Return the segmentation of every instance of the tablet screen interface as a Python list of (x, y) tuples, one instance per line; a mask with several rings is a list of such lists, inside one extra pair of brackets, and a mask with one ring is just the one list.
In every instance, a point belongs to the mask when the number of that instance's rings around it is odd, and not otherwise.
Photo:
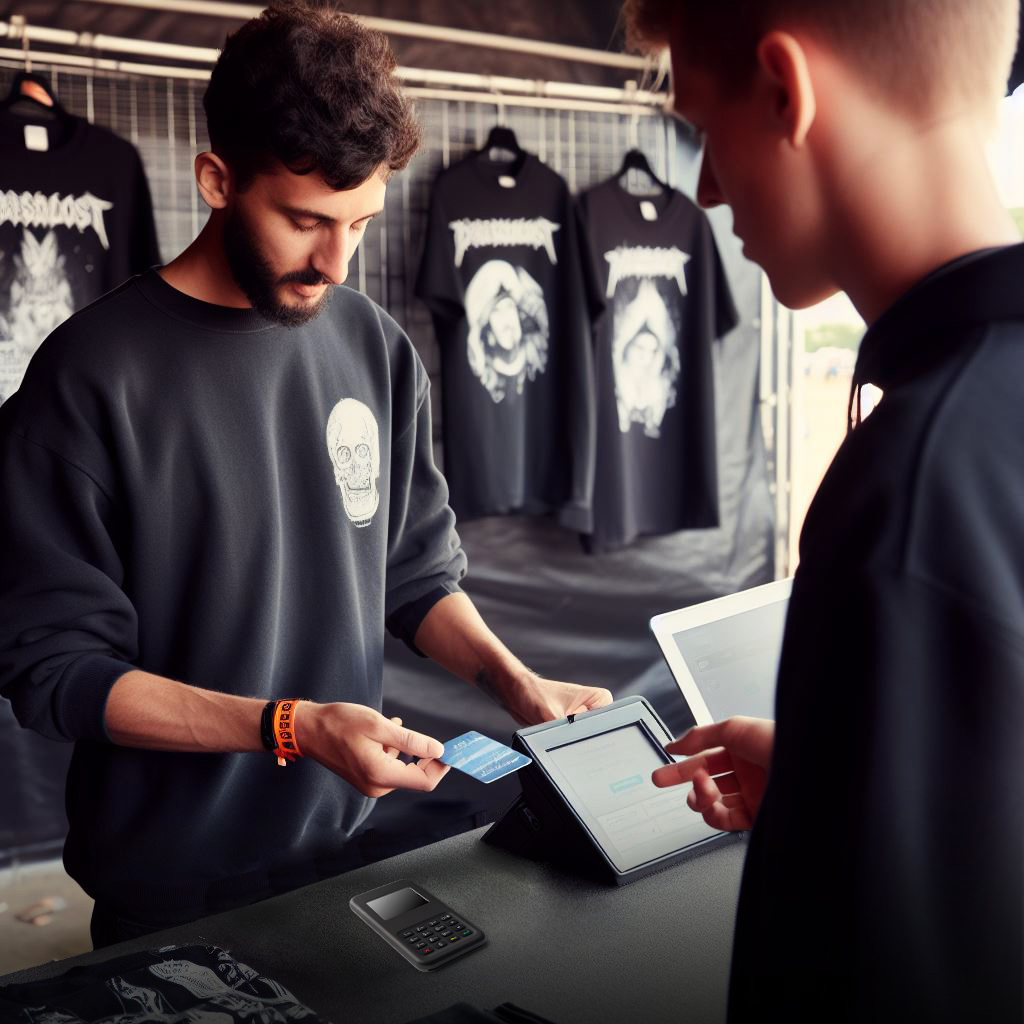
[(659, 790), (650, 780), (652, 770), (666, 763), (665, 757), (648, 733), (637, 723), (548, 750), (548, 757), (564, 790), (569, 792), (578, 811), (585, 810), (584, 818), (588, 827), (619, 871), (627, 871), (716, 834), (686, 803), (689, 785)]
[(746, 715), (774, 719), (775, 688), (788, 600), (780, 600), (736, 615), (674, 633), (673, 638), (713, 719), (719, 721), (734, 715)]

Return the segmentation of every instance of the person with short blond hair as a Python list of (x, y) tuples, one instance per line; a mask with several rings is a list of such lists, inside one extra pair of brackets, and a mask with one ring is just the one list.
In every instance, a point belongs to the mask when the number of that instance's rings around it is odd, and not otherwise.
[[(730, 1021), (1021, 1021), (1024, 932), (1024, 292), (1024, 245), (994, 186), (984, 150), (1014, 54), (1019, 14), (1017, 0), (864, 0), (855, 4), (790, 0), (724, 0), (718, 3), (629, 0), (626, 19), (634, 42), (671, 48), (675, 108), (704, 142), (697, 197), (704, 206), (728, 204), (746, 255), (764, 267), (778, 300), (797, 309), (844, 290), (869, 325), (858, 356), (850, 402), (850, 430), (823, 480), (803, 526), (778, 678), (775, 722), (740, 717), (691, 730), (667, 748), (688, 758), (655, 772), (656, 785), (693, 784), (689, 803), (717, 828), (752, 829), (738, 908), (729, 997)], [(858, 390), (869, 382), (884, 392), (878, 407), (861, 423)]]

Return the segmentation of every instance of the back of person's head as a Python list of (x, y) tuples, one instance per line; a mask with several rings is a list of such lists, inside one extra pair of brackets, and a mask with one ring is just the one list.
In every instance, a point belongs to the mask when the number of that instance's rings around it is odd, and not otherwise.
[(725, 90), (742, 92), (754, 76), (758, 41), (771, 30), (802, 31), (841, 55), (870, 89), (911, 115), (927, 116), (948, 108), (968, 105), (991, 106), (1005, 91), (1017, 35), (1018, 0), (626, 0), (627, 26), (632, 44), (644, 49), (672, 43), (687, 64), (712, 73)]
[(296, 174), (318, 172), (333, 190), (357, 187), (379, 169), (387, 172), (405, 168), (418, 146), (421, 135), (408, 102), (403, 96), (393, 73), (397, 63), (386, 36), (333, 9), (308, 0), (279, 0), (228, 37), (203, 98), (212, 148), (233, 169), (238, 189), (244, 189), (255, 174), (281, 164)]

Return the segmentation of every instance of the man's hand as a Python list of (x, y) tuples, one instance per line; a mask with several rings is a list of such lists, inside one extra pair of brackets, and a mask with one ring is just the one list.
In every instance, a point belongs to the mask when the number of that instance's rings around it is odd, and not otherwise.
[(477, 685), (486, 692), (492, 694), (521, 725), (528, 726), (596, 709), (612, 702), (612, 694), (606, 689), (550, 680), (530, 673), (521, 677), (516, 683), (507, 685), (498, 692), (491, 681), (478, 678)]
[[(303, 755), (315, 759), (368, 797), (380, 797), (398, 788), (422, 791), (432, 791), (450, 769), (435, 759), (443, 754), (443, 744), (433, 738), (402, 727), (400, 719), (388, 719), (367, 706), (345, 703), (317, 704), (301, 700), (296, 707), (295, 732)], [(417, 757), (416, 763), (406, 763), (397, 759), (401, 752)]]
[(771, 763), (775, 726), (771, 720), (737, 716), (714, 724), (693, 728), (665, 747), (669, 753), (691, 755), (684, 761), (656, 769), (651, 775), (655, 786), (666, 787), (691, 781), (694, 787), (688, 797), (688, 806), (702, 814), (708, 824), (720, 830), (737, 831), (751, 828), (763, 796)]

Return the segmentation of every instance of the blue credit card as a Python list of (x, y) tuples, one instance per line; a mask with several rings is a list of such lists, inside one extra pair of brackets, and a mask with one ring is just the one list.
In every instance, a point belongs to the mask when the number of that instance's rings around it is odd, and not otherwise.
[(532, 759), (495, 740), (489, 738), (475, 731), (470, 731), (446, 742), (440, 761), (468, 774), (481, 782), (490, 783), (531, 763)]

